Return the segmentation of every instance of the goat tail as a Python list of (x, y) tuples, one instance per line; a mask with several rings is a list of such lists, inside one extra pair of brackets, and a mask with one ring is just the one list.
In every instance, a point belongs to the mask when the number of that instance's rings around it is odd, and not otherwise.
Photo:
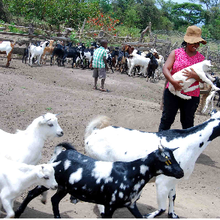
[(74, 145), (73, 147), (70, 143), (64, 142), (59, 144), (55, 147), (55, 148), (52, 156), (49, 162), (49, 163), (53, 163), (56, 159), (59, 154), (63, 151), (63, 147), (64, 148), (67, 150), (71, 150), (69, 149), (74, 150), (75, 150)]
[(110, 124), (110, 118), (106, 116), (98, 116), (98, 117), (94, 119), (90, 122), (86, 128), (85, 133), (85, 139), (89, 136), (90, 136), (93, 130), (96, 129), (102, 129), (109, 126)]

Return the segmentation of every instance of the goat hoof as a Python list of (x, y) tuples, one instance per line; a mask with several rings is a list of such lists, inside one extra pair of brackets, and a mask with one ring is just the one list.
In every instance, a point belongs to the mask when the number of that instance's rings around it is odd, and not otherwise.
[(168, 213), (168, 218), (179, 218), (179, 216), (177, 214), (173, 213)]

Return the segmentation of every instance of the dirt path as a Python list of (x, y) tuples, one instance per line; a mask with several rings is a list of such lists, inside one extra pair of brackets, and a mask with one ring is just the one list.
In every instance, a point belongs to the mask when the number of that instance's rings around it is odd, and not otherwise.
[[(9, 68), (4, 68), (6, 59), (0, 59), (0, 99), (1, 103), (0, 120), (0, 128), (9, 132), (14, 132), (18, 129), (25, 129), (35, 118), (48, 111), (55, 113), (62, 113), (59, 117), (59, 123), (63, 129), (65, 134), (62, 138), (58, 138), (51, 142), (47, 142), (43, 150), (43, 157), (42, 162), (47, 162), (52, 154), (55, 145), (63, 141), (67, 141), (74, 144), (77, 149), (82, 153), (84, 153), (83, 141), (85, 128), (89, 121), (98, 115), (108, 115), (112, 120), (112, 124), (129, 128), (137, 129), (145, 131), (157, 131), (161, 115), (160, 104), (163, 88), (164, 80), (157, 83), (146, 82), (144, 78), (137, 77), (132, 78), (117, 72), (108, 75), (106, 82), (106, 87), (110, 92), (106, 93), (98, 91), (92, 89), (93, 85), (92, 71), (88, 70), (73, 69), (69, 66), (65, 67), (50, 66), (32, 67), (22, 64), (21, 60), (13, 59)], [(175, 205), (175, 211), (180, 217), (189, 218), (220, 218), (220, 185), (219, 181), (220, 173), (220, 159), (219, 139), (215, 139), (200, 156), (196, 164), (195, 169), (189, 180), (185, 180), (180, 183), (177, 188), (177, 197)], [(62, 218), (95, 218), (99, 217), (96, 206), (92, 204), (81, 202), (75, 205), (69, 202), (69, 196), (66, 196), (60, 204), (60, 210)], [(50, 197), (54, 192), (50, 190), (47, 205), (42, 205), (39, 197), (31, 202), (22, 217), (25, 218), (53, 218), (50, 201)], [(145, 187), (137, 206), (143, 214), (153, 211), (157, 208), (155, 183), (150, 183)], [(113, 217), (118, 218), (128, 218), (133, 217), (126, 208), (117, 210)], [(203, 123), (209, 116), (196, 115), (195, 124)], [(175, 123), (172, 128), (180, 128), (179, 117), (177, 117)], [(15, 204), (15, 208), (19, 205), (24, 195), (19, 198)], [(167, 218), (167, 212), (160, 217)]]

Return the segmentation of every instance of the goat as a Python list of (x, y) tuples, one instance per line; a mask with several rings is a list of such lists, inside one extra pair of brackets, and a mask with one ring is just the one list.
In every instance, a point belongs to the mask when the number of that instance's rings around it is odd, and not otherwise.
[(49, 45), (46, 47), (45, 48), (41, 57), (41, 62), (42, 64), (46, 64), (46, 55), (52, 55), (54, 49), (53, 42), (54, 44), (54, 40), (49, 40)]
[(147, 58), (140, 55), (134, 53), (134, 54), (132, 53), (128, 58), (129, 61), (128, 62), (130, 67), (129, 69), (128, 76), (131, 76), (132, 71), (135, 66), (141, 66), (142, 68), (141, 72), (143, 73), (144, 77), (148, 76), (146, 74), (147, 70), (150, 60), (150, 58)]
[[(30, 44), (28, 47), (28, 44), (26, 48), (24, 48), (24, 50), (22, 59), (22, 63), (26, 62), (25, 63), (26, 65), (27, 59), (29, 59), (31, 55), (29, 51), (30, 47)], [(40, 41), (36, 41), (36, 42), (33, 43), (33, 41), (31, 45), (38, 46), (40, 46), (41, 41), (40, 43)], [(35, 64), (35, 62), (34, 57), (32, 61), (34, 61)], [(30, 60), (29, 61), (30, 63)]]
[[(54, 215), (55, 218), (60, 218), (60, 215), (58, 206), (63, 197), (68, 193), (72, 196), (81, 200), (94, 203), (105, 205), (105, 213), (103, 213), (102, 217), (111, 217), (117, 208), (127, 207), (132, 214), (136, 217), (143, 217), (136, 206), (136, 202), (139, 198), (141, 191), (147, 182), (153, 177), (162, 174), (179, 178), (183, 177), (184, 173), (172, 154), (175, 149), (170, 150), (159, 145), (158, 149), (154, 151), (146, 157), (141, 159), (130, 162), (112, 162), (98, 161), (82, 154), (78, 152), (68, 143), (61, 143), (56, 148), (51, 160), (54, 163), (58, 163), (58, 165), (54, 166), (55, 172), (55, 177), (58, 184), (58, 192), (51, 198)], [(34, 198), (42, 192), (42, 188), (46, 191), (46, 187), (36, 187), (35, 189), (29, 192), (27, 197), (24, 202), (26, 205), (29, 200)], [(16, 213), (17, 218), (23, 211), (22, 205)], [(61, 151), (63, 146), (67, 150)]]
[(64, 47), (62, 42), (59, 43), (58, 42), (54, 49), (52, 54), (51, 59), (50, 65), (52, 66), (53, 62), (53, 59), (55, 55), (57, 58), (58, 67), (59, 66), (61, 66), (61, 64), (64, 54)]
[(2, 54), (6, 54), (7, 56), (7, 60), (6, 67), (9, 67), (11, 59), (12, 52), (14, 48), (14, 46), (16, 42), (13, 43), (9, 41), (0, 41), (0, 51)]
[[(53, 166), (57, 164), (44, 164), (33, 166), (35, 165), (29, 165), (22, 163), (11, 161), (5, 158), (1, 158), (0, 163), (0, 200), (1, 198), (0, 207), (2, 202), (2, 204), (7, 214), (6, 218), (11, 218), (15, 216), (13, 209), (13, 204), (15, 199), (23, 193), (28, 188), (33, 185), (42, 185), (46, 187), (54, 189), (57, 188), (57, 183), (54, 174), (55, 174)], [(7, 147), (7, 143), (6, 145), (3, 147)]]
[(76, 64), (77, 57), (80, 57), (80, 53), (78, 48), (76, 47), (71, 47), (71, 45), (69, 46), (65, 46), (64, 49), (64, 55), (62, 59), (62, 65), (64, 65), (64, 63), (66, 60), (66, 58), (72, 58), (72, 67), (73, 69), (75, 62)]
[[(197, 159), (211, 141), (220, 135), (220, 112), (213, 111), (210, 119), (199, 125), (186, 129), (174, 129), (158, 132), (144, 132), (120, 127), (110, 126), (109, 119), (108, 117), (98, 117), (90, 122), (87, 127), (85, 133), (85, 150), (86, 154), (95, 159), (105, 161), (130, 161), (144, 157), (157, 148), (158, 145), (161, 139), (164, 145), (170, 148), (179, 147), (174, 153), (175, 158), (184, 171), (184, 178), (188, 179), (192, 173)], [(150, 214), (149, 217), (154, 217), (159, 215), (166, 211), (166, 200), (169, 196), (169, 205), (168, 216), (173, 218), (178, 217), (174, 211), (174, 203), (176, 192), (175, 188), (179, 180), (162, 175), (158, 175), (156, 179), (158, 210)]]
[[(80, 54), (79, 56), (81, 60), (81, 65), (84, 70), (87, 67), (88, 69), (91, 62), (93, 56), (94, 50), (94, 48), (89, 49), (84, 46), (84, 43), (79, 49)], [(87, 65), (86, 64), (87, 62)]]
[(23, 131), (19, 130), (14, 134), (8, 133), (0, 129), (1, 155), (5, 157), (14, 161), (35, 165), (40, 161), (41, 157), (41, 152), (45, 142), (47, 139), (51, 139), (55, 137), (59, 137), (63, 136), (63, 131), (59, 125), (57, 119), (56, 115), (51, 113), (46, 113), (46, 114), (37, 118)]
[(163, 68), (165, 61), (163, 56), (158, 54), (158, 53), (155, 49), (151, 49), (150, 52), (153, 53), (153, 54), (155, 57), (158, 63), (158, 68), (156, 70), (156, 74), (159, 79), (162, 78), (165, 78), (161, 76), (163, 75)]
[[(194, 69), (194, 70), (200, 78), (202, 80), (208, 84), (211, 85), (212, 89), (216, 91), (220, 90), (220, 88), (217, 87), (211, 82), (215, 80), (214, 79), (207, 71), (209, 70), (212, 65), (210, 60), (204, 60), (204, 61), (197, 63), (179, 71), (172, 75), (172, 77), (176, 80), (180, 80), (182, 81), (181, 85), (183, 86), (182, 89), (185, 93), (186, 92), (192, 91), (199, 87), (199, 85), (191, 86), (196, 80), (193, 78), (187, 79), (187, 77), (183, 75), (184, 73), (182, 72), (186, 69), (187, 70)], [(188, 100), (192, 98), (191, 97), (181, 93), (181, 91), (179, 91), (175, 90), (175, 89), (171, 83), (169, 83), (169, 87), (168, 88), (172, 94), (179, 96), (180, 98)]]
[(155, 80), (155, 71), (158, 67), (158, 63), (157, 60), (154, 55), (150, 52), (144, 57), (149, 58), (150, 58), (150, 61), (147, 68), (147, 82), (149, 78), (153, 78), (151, 79)]
[[(205, 113), (209, 106), (210, 102), (212, 103), (211, 111), (213, 110), (214, 106), (213, 107), (213, 102), (215, 98), (215, 97), (218, 93), (218, 98), (219, 96), (216, 106), (218, 106), (219, 108), (220, 104), (220, 91), (210, 91), (210, 93), (206, 99), (205, 105), (203, 109), (202, 108), (202, 113)], [(220, 78), (217, 76), (213, 77), (216, 79), (213, 82), (213, 83), (216, 87), (220, 88)]]
[(37, 56), (37, 62), (39, 66), (40, 64), (40, 60), (45, 48), (49, 43), (50, 42), (46, 41), (40, 46), (30, 45), (29, 48), (29, 58), (30, 66), (32, 66), (32, 63), (34, 56)]

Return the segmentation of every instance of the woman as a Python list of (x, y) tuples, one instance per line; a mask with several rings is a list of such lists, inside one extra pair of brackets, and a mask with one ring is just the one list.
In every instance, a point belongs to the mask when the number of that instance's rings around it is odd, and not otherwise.
[[(170, 82), (176, 90), (180, 91), (182, 88), (181, 81), (177, 81), (173, 79), (172, 75), (177, 72), (196, 63), (203, 61), (205, 59), (203, 55), (198, 52), (197, 50), (201, 43), (206, 44), (205, 40), (201, 38), (201, 29), (196, 26), (189, 26), (184, 37), (184, 41), (181, 48), (172, 51), (169, 56), (163, 67), (163, 72), (168, 82), (164, 91), (163, 102), (163, 111), (159, 127), (159, 131), (165, 130), (169, 130), (175, 119), (178, 109), (180, 109), (180, 119), (183, 129), (185, 129), (194, 126), (194, 115), (199, 104), (200, 89), (198, 88), (193, 91), (184, 93), (183, 90), (181, 93), (185, 94), (193, 98), (189, 100), (185, 100), (179, 97), (172, 94), (168, 88)], [(192, 68), (191, 71), (184, 70), (184, 74), (188, 79), (193, 78), (197, 81), (190, 86), (198, 85), (201, 81), (199, 77), (195, 71)]]

